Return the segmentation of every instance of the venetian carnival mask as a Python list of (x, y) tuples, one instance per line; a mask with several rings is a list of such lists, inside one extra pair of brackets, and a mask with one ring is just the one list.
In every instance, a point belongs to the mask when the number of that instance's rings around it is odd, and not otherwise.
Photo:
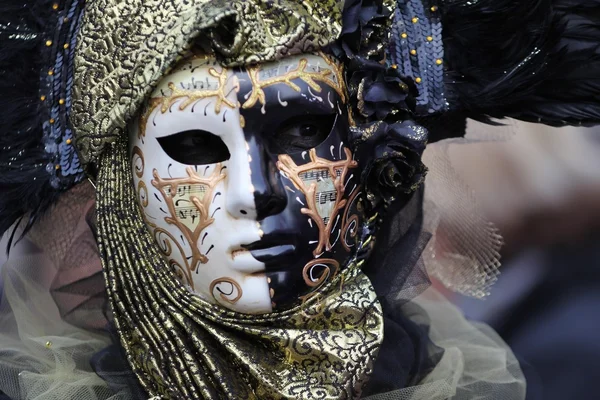
[(156, 242), (181, 281), (194, 293), (211, 302), (245, 313), (262, 313), (289, 307), (303, 301), (342, 269), (354, 254), (363, 219), (358, 165), (348, 144), (349, 121), (346, 91), (340, 65), (326, 54), (293, 56), (278, 62), (227, 69), (210, 57), (200, 56), (184, 60), (158, 84), (139, 117), (130, 125), (130, 151), (135, 186), (144, 219)]

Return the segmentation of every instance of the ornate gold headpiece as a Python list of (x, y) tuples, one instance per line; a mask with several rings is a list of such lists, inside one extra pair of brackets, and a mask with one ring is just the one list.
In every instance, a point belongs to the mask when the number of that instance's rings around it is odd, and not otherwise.
[(75, 63), (72, 116), (71, 120), (76, 134), (76, 141), (83, 164), (96, 163), (101, 153), (122, 135), (127, 122), (131, 119), (162, 76), (194, 45), (198, 45), (215, 54), (221, 63), (228, 66), (270, 61), (301, 53), (314, 52), (333, 42), (341, 33), (342, 0), (277, 0), (273, 1), (255, 0), (175, 0), (166, 2), (158, 0), (100, 0), (88, 3), (79, 34)]

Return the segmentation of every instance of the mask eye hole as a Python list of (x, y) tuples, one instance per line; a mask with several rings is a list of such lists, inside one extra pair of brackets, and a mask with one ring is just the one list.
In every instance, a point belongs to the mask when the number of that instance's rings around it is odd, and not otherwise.
[(322, 143), (330, 134), (335, 124), (337, 116), (336, 114), (330, 114), (326, 115), (302, 115), (291, 118), (283, 122), (276, 131), (271, 141), (274, 152), (280, 154), (288, 154), (311, 149), (316, 147)]
[(220, 137), (204, 130), (187, 130), (171, 135), (163, 137), (157, 139), (163, 150), (174, 160), (180, 163), (188, 165), (201, 165), (212, 164), (225, 161), (231, 157), (228, 148)]

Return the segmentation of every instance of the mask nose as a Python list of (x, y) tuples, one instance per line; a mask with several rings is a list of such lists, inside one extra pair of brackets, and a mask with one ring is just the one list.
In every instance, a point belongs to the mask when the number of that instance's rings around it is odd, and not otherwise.
[(256, 214), (256, 218), (259, 222), (270, 216), (279, 214), (287, 207), (287, 197), (283, 183), (279, 171), (276, 166), (277, 158), (268, 151), (266, 146), (260, 139), (255, 136), (247, 137), (248, 141), (248, 150), (250, 163), (251, 179), (254, 190), (253, 194)]
[(250, 187), (252, 187), (249, 178), (247, 184), (243, 184), (243, 179), (231, 179), (232, 175), (230, 175), (230, 185), (229, 194), (227, 197), (226, 206), (229, 214), (236, 218), (245, 218), (255, 220), (257, 219), (257, 211), (254, 202), (254, 197)]
[(245, 155), (237, 157), (232, 157), (228, 168), (229, 182), (226, 206), (230, 214), (236, 218), (245, 218), (260, 221), (272, 215), (276, 215), (282, 212), (287, 206), (287, 197), (281, 175), (276, 165), (277, 161), (276, 156), (270, 154), (262, 143), (255, 137), (248, 137)]
[(252, 181), (255, 188), (254, 196), (256, 207), (257, 219), (260, 221), (272, 215), (276, 215), (284, 211), (287, 205), (287, 198), (280, 174), (276, 166), (276, 161), (267, 156), (265, 156), (260, 169), (260, 173), (255, 173), (253, 169)]
[(251, 177), (251, 168), (249, 160), (249, 155), (245, 149), (232, 152), (227, 171), (228, 179), (226, 202), (226, 207), (229, 214), (235, 218), (241, 218), (255, 220), (257, 219), (257, 210), (254, 198), (254, 188)]

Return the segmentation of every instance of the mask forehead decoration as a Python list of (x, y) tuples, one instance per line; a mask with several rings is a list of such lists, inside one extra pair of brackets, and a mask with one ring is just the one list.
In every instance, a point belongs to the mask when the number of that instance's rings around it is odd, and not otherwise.
[(321, 54), (290, 57), (282, 61), (243, 68), (225, 68), (211, 58), (199, 57), (185, 61), (158, 85), (140, 117), (131, 127), (130, 148), (135, 185), (145, 221), (173, 271), (190, 290), (204, 299), (237, 311), (252, 313), (268, 312), (289, 307), (307, 300), (322, 286), (334, 278), (355, 254), (364, 219), (358, 164), (347, 144), (349, 128), (346, 95), (341, 66), (329, 56)]

